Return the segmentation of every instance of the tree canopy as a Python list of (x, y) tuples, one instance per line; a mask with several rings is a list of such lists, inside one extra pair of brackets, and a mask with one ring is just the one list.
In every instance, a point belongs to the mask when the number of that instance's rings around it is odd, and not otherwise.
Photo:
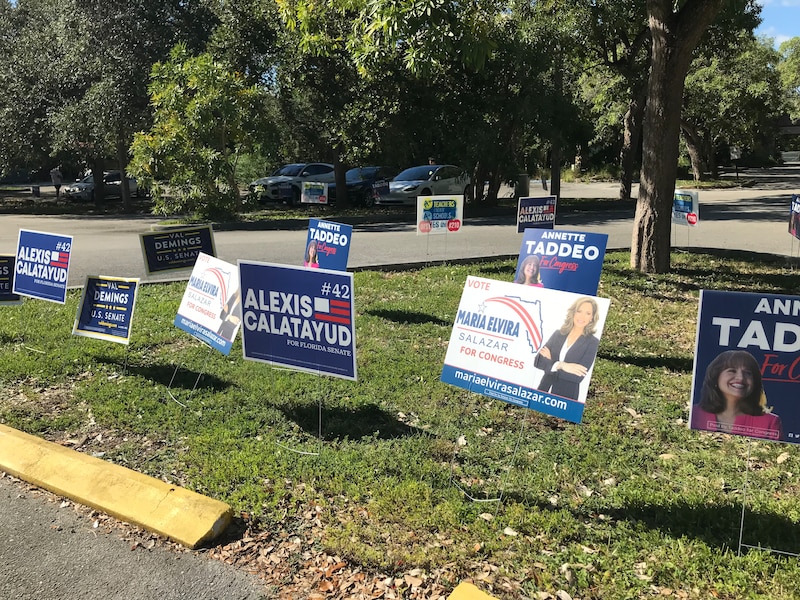
[[(559, 171), (577, 156), (584, 166), (612, 163), (621, 175), (621, 196), (627, 199), (638, 167), (641, 178), (631, 264), (645, 271), (668, 269), (668, 225), (681, 130), (699, 171), (713, 170), (715, 154), (730, 143), (755, 149), (757, 132), (767, 133), (784, 100), (797, 116), (797, 42), (791, 40), (776, 54), (752, 37), (759, 10), (755, 0), (572, 0), (454, 2), (450, 0), (277, 0), (130, 0), (20, 0), (16, 4), (0, 0), (0, 81), (8, 92), (0, 100), (0, 124), (7, 133), (0, 142), (0, 174), (62, 162), (68, 169), (130, 168), (154, 183), (160, 211), (189, 206), (201, 212), (233, 210), (233, 191), (246, 175), (262, 175), (284, 162), (324, 160), (335, 163), (340, 183), (346, 166), (381, 164), (403, 167), (426, 162), (429, 156), (464, 167), (473, 175), (475, 201), (493, 203), (500, 185), (521, 173), (551, 175), (553, 193), (559, 194)], [(215, 175), (201, 174), (192, 153), (180, 152), (178, 138), (215, 164)], [(167, 114), (164, 98), (170, 94), (185, 104)], [(205, 85), (180, 98), (190, 76)], [(166, 204), (167, 190), (181, 190), (178, 204)], [(222, 110), (228, 120), (201, 125), (200, 120), (217, 118)]]

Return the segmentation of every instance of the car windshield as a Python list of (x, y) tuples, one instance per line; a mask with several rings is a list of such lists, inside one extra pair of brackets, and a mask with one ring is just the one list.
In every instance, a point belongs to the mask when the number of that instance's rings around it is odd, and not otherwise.
[(93, 176), (91, 175), (89, 175), (80, 180), (80, 183), (93, 183)]
[(380, 167), (362, 167), (360, 168), (354, 168), (347, 171), (345, 175), (347, 181), (357, 181), (371, 179), (375, 178)]
[(427, 180), (429, 179), (435, 170), (435, 168), (429, 165), (425, 165), (423, 166), (415, 167), (404, 170), (394, 178), (394, 181), (404, 181)]
[(288, 164), (278, 169), (272, 173), (272, 176), (298, 176), (302, 170), (305, 165), (303, 164)]

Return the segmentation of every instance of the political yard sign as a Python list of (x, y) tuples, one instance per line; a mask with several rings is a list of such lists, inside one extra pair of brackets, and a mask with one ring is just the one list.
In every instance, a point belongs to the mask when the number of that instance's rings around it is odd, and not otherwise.
[(352, 237), (352, 226), (338, 223), (310, 218), (306, 245), (306, 264), (313, 249), (317, 262), (305, 266), (317, 266), (321, 268), (340, 271), (346, 271), (350, 245)]
[(134, 311), (139, 280), (135, 278), (123, 278), (96, 276), (87, 276), (72, 331), (73, 335), (93, 338), (125, 344), (129, 343), (131, 332), (131, 324)]
[(690, 429), (716, 431), (754, 438), (800, 443), (800, 297), (770, 294), (702, 290), (700, 297), (690, 415)]
[(794, 194), (791, 199), (789, 225), (789, 233), (794, 237), (800, 239), (800, 195)]
[(699, 218), (699, 206), (698, 193), (695, 191), (689, 191), (677, 189), (674, 191), (672, 212), (671, 215), (672, 219), (672, 223), (687, 226), (697, 226)]
[(417, 201), (417, 235), (442, 234), (461, 232), (463, 221), (463, 208), (464, 196), (418, 196)]
[(557, 199), (556, 195), (545, 197), (521, 197), (518, 202), (517, 225), (519, 234), (529, 228), (538, 228), (553, 229), (555, 224)]
[[(444, 362), (441, 378), (443, 382), (483, 395), (577, 423), (581, 421), (592, 371), (609, 304), (607, 299), (469, 276), (467, 280), (457, 312)], [(566, 341), (575, 326), (585, 333), (570, 344)]]
[(20, 229), (19, 233), (13, 281), (13, 293), (63, 304), (65, 303), (67, 286), (69, 264), (72, 246), (72, 236), (68, 236)]
[(165, 271), (188, 269), (193, 267), (198, 256), (201, 252), (212, 256), (216, 255), (212, 229), (210, 225), (172, 229), (166, 231), (140, 234), (140, 240), (146, 268), (148, 275)]
[(175, 319), (174, 325), (224, 354), (229, 354), (241, 321), (238, 267), (201, 252), (195, 263)]
[(17, 305), (22, 303), (22, 299), (19, 295), (12, 293), (13, 286), (15, 257), (12, 255), (0, 255), (0, 306), (5, 305)]
[(318, 204), (328, 204), (328, 183), (308, 182), (303, 182), (301, 200), (302, 203)]
[(589, 233), (561, 230), (533, 229), (529, 228), (524, 231), (514, 282), (518, 283), (584, 294), (595, 295), (598, 287), (608, 238), (607, 234)]
[(242, 334), (244, 358), (301, 371), (353, 380), (357, 379), (352, 273), (262, 263), (238, 260), (242, 297)]

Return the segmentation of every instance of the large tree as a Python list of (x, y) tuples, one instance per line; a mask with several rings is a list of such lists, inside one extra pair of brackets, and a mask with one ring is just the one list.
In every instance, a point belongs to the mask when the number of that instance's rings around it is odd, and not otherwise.
[[(45, 165), (49, 162), (65, 162), (70, 169), (87, 166), (98, 172), (113, 164), (124, 171), (128, 161), (128, 150), (134, 131), (146, 127), (149, 121), (147, 78), (153, 63), (164, 58), (176, 41), (187, 38), (189, 44), (204, 44), (216, 20), (199, 0), (20, 0), (9, 10), (0, 11), (0, 28), (13, 42), (8, 51), (0, 51), (5, 88), (0, 101), (0, 124), (3, 130), (15, 133), (0, 141), (0, 170), (13, 165), (30, 164)], [(103, 179), (96, 174), (95, 180), (101, 188)], [(101, 200), (103, 189), (97, 189), (96, 199)], [(123, 185), (124, 198), (128, 201), (127, 191)]]
[(694, 178), (699, 181), (707, 170), (713, 179), (717, 177), (716, 153), (721, 146), (734, 145), (753, 151), (763, 145), (765, 138), (773, 140), (777, 122), (785, 107), (784, 97), (778, 74), (779, 54), (774, 48), (771, 40), (754, 39), (749, 32), (741, 32), (735, 36), (737, 51), (730, 53), (703, 53), (695, 59), (686, 80), (681, 128), (690, 156)]
[(154, 113), (154, 123), (150, 131), (137, 133), (134, 140), (131, 172), (151, 188), (155, 202), (154, 211), (166, 214), (189, 212), (203, 218), (230, 217), (240, 210), (240, 194), (235, 175), (238, 156), (252, 145), (254, 131), (258, 130), (260, 107), (260, 94), (256, 86), (249, 86), (241, 73), (232, 72), (227, 65), (215, 59), (208, 52), (193, 57), (184, 45), (179, 44), (172, 50), (169, 60), (154, 65), (149, 90)]
[(647, 90), (647, 101), (643, 125), (643, 153), (640, 186), (636, 207), (631, 245), (631, 267), (643, 272), (654, 273), (668, 272), (670, 265), (670, 226), (678, 157), (682, 100), (685, 80), (694, 51), (706, 30), (722, 8), (724, 0), (689, 0), (676, 6), (673, 0), (647, 0), (647, 5), (652, 46), (651, 51), (651, 66)]
[(779, 71), (786, 95), (789, 106), (789, 114), (792, 119), (800, 119), (800, 37), (794, 37), (783, 42), (780, 46), (780, 51), (782, 59), (779, 65)]

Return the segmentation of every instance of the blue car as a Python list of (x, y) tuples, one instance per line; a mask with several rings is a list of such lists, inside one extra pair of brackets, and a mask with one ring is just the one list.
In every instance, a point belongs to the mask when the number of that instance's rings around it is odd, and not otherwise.
[[(345, 173), (348, 198), (352, 204), (370, 207), (376, 204), (376, 198), (389, 193), (389, 181), (399, 172), (396, 168), (384, 166), (367, 166), (350, 169)], [(328, 189), (329, 200), (332, 204), (336, 199), (336, 186), (333, 182)]]

